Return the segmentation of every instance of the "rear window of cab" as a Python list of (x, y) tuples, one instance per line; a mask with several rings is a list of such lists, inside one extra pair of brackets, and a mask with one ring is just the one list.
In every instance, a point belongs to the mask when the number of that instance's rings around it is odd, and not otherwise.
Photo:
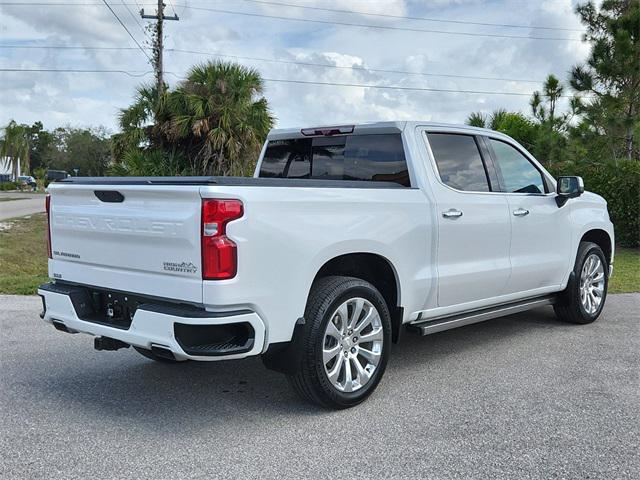
[(353, 135), (273, 140), (268, 142), (258, 176), (265, 178), (286, 178), (328, 180), (375, 181), (394, 182), (409, 188), (410, 180), (402, 140), (400, 134), (375, 134), (371, 135)]

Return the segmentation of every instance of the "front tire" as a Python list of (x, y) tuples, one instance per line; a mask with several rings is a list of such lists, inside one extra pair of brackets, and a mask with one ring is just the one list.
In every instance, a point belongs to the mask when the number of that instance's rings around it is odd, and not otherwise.
[(338, 276), (319, 278), (313, 285), (305, 311), (304, 335), (301, 339), (302, 356), (294, 374), (288, 376), (293, 388), (302, 398), (328, 408), (341, 409), (352, 407), (362, 402), (375, 390), (385, 371), (391, 340), (391, 319), (385, 300), (375, 287), (366, 281), (357, 278)]
[(608, 286), (608, 272), (609, 268), (607, 259), (602, 250), (597, 244), (590, 242), (581, 242), (579, 248), (573, 272), (572, 279), (554, 307), (555, 313), (559, 319), (567, 322), (579, 324), (586, 324), (594, 322), (600, 316), (605, 303)]

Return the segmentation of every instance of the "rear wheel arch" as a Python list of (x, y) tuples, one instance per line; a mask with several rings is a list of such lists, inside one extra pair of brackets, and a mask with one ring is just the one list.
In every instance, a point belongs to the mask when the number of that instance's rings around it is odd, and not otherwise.
[(295, 363), (288, 373), (290, 383), (301, 398), (325, 407), (340, 409), (354, 406), (365, 400), (376, 388), (384, 373), (388, 359), (391, 340), (391, 320), (386, 301), (378, 290), (372, 284), (359, 278), (331, 275), (318, 278), (313, 284), (305, 311), (305, 323), (299, 339), (300, 355), (296, 358), (291, 358)]
[[(318, 279), (329, 276), (344, 276), (358, 278), (372, 284), (382, 295), (390, 312), (392, 321), (392, 342), (398, 343), (403, 317), (403, 310), (401, 306), (401, 292), (398, 274), (392, 263), (385, 257), (379, 254), (366, 252), (355, 252), (340, 255), (326, 261), (318, 271), (313, 280), (312, 286)], [(310, 287), (308, 295), (312, 292)]]

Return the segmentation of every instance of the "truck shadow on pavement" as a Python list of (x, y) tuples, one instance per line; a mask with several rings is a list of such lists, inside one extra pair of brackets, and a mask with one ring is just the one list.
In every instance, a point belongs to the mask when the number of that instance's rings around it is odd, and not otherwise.
[[(70, 352), (67, 347), (48, 362), (46, 381), (30, 385), (30, 389), (56, 400), (57, 408), (77, 413), (82, 412), (92, 417), (97, 413), (115, 421), (119, 419), (156, 429), (175, 429), (178, 423), (183, 428), (210, 428), (223, 423), (233, 417), (235, 422), (257, 418), (266, 411), (273, 415), (340, 415), (344, 412), (330, 412), (305, 403), (291, 390), (284, 375), (267, 370), (258, 357), (237, 361), (203, 363), (163, 364), (147, 360), (131, 349), (117, 352), (96, 352), (83, 347)], [(551, 309), (546, 308), (422, 337), (404, 331), (400, 344), (393, 346), (385, 378), (377, 391), (367, 402), (368, 408), (382, 408), (385, 399), (405, 382), (412, 382), (412, 375), (424, 378), (437, 371), (442, 375), (450, 375), (447, 369), (460, 368), (456, 363), (465, 362), (465, 352), (482, 350), (486, 352), (520, 337), (525, 342), (542, 329), (552, 329), (551, 337), (559, 330), (575, 328), (557, 321)], [(67, 365), (64, 356), (71, 354), (87, 359)], [(77, 342), (87, 340), (74, 335), (69, 341)], [(55, 361), (61, 362), (59, 369), (54, 365)]]

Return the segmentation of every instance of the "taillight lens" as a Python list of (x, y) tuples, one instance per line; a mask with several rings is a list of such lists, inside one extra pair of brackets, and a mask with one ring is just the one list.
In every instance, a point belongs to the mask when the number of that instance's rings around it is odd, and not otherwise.
[(45, 206), (47, 221), (46, 237), (47, 247), (48, 258), (52, 258), (51, 235), (51, 215), (50, 211), (51, 207), (51, 199), (50, 194), (47, 194), (45, 198)]
[(238, 200), (216, 199), (203, 199), (202, 204), (201, 226), (202, 244), (202, 279), (207, 280), (217, 280), (233, 278), (237, 272), (237, 245), (226, 236), (226, 225), (231, 221), (243, 217), (243, 203)]

